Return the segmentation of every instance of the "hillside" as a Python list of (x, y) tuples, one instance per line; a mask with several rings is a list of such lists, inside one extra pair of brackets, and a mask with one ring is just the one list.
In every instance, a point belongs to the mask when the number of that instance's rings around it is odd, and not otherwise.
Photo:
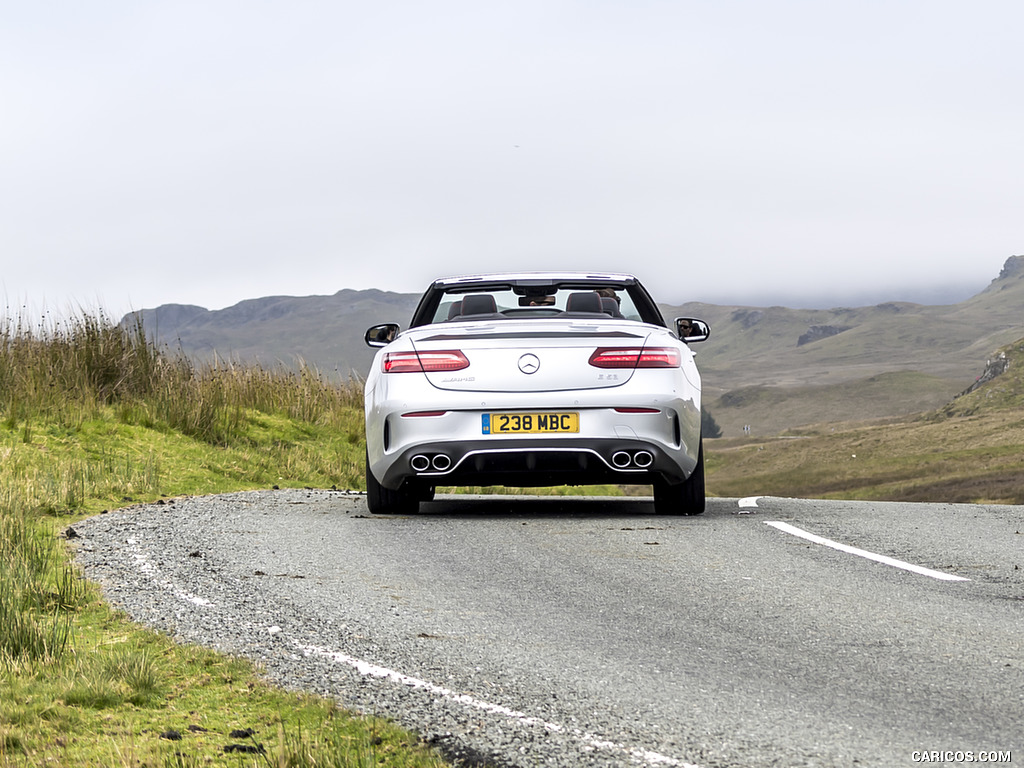
[(694, 315), (709, 321), (714, 331), (710, 341), (700, 347), (699, 360), (705, 383), (705, 403), (727, 435), (741, 434), (743, 425), (751, 425), (754, 434), (776, 434), (797, 426), (820, 422), (898, 416), (937, 408), (971, 385), (996, 349), (1024, 335), (1024, 257), (1010, 257), (1001, 272), (984, 291), (957, 305), (935, 306), (891, 302), (869, 307), (801, 311), (782, 307), (756, 308), (691, 304), (663, 308), (667, 316)]
[[(739, 435), (746, 424), (757, 434), (774, 434), (807, 423), (905, 415), (938, 407), (972, 384), (996, 349), (1024, 335), (1024, 256), (1013, 256), (985, 290), (958, 305), (939, 306), (892, 302), (866, 307), (815, 310), (692, 303), (661, 307), (667, 319), (683, 315), (701, 317), (712, 324), (712, 339), (697, 349), (705, 383), (705, 403), (727, 435)], [(364, 330), (373, 323), (393, 321), (407, 324), (419, 296), (374, 290), (342, 290), (330, 296), (276, 297), (249, 300), (219, 311), (172, 304), (142, 311), (144, 325), (157, 341), (199, 360), (222, 358), (267, 364), (304, 362), (330, 376), (365, 375), (373, 354), (363, 343)]]
[(997, 351), (975, 386), (937, 409), (905, 418), (849, 423), (829, 423), (808, 426), (781, 437), (707, 440), (709, 492), (722, 496), (776, 495), (790, 497), (942, 502), (947, 503), (999, 503), (1024, 504), (1024, 474), (1020, 469), (1020, 458), (1024, 451), (1024, 337)]
[(363, 341), (365, 329), (371, 324), (393, 320), (407, 324), (420, 296), (371, 289), (359, 291), (343, 289), (332, 295), (300, 297), (278, 296), (247, 300), (222, 310), (209, 310), (195, 306), (170, 304), (128, 315), (121, 322), (131, 324), (136, 314), (141, 314), (144, 328), (160, 344), (182, 352), (192, 359), (207, 362), (216, 358), (271, 366), (281, 363), (292, 368), (302, 361), (326, 375), (346, 379), (352, 374), (364, 375), (372, 359), (372, 352)]

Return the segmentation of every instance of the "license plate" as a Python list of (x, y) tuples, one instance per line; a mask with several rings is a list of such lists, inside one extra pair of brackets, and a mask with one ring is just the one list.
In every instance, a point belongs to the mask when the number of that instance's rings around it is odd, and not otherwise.
[(551, 433), (579, 433), (579, 412), (506, 412), (482, 413), (482, 434), (528, 434)]

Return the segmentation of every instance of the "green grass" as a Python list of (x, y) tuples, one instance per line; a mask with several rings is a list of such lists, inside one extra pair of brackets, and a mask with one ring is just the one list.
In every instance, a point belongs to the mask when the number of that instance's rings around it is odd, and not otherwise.
[(133, 766), (442, 766), (442, 762), (410, 736), (385, 720), (355, 716), (330, 701), (277, 689), (263, 683), (250, 664), (197, 647), (177, 646), (158, 634), (142, 631), (92, 597), (77, 611), (74, 647), (61, 662), (25, 664), (0, 669), (0, 765)]
[(282, 486), (363, 488), (362, 392), (357, 383), (329, 384), (310, 368), (296, 372), (227, 365), (196, 366), (153, 348), (140, 327), (120, 329), (100, 316), (83, 316), (30, 329), (9, 320), (0, 325), (0, 766), (443, 766), (443, 761), (409, 734), (382, 719), (355, 716), (322, 699), (285, 692), (265, 684), (251, 663), (184, 645), (130, 623), (103, 602), (96, 587), (81, 580), (59, 535), (80, 517), (108, 509), (170, 497)]

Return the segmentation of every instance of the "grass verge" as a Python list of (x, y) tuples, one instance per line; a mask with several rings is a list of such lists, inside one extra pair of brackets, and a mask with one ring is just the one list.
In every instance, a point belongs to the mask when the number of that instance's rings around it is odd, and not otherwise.
[(386, 720), (352, 715), (328, 700), (286, 692), (265, 684), (251, 663), (184, 645), (130, 623), (103, 602), (96, 587), (81, 580), (59, 536), (78, 518), (112, 508), (174, 496), (225, 492), (274, 486), (362, 487), (362, 388), (328, 384), (313, 371), (266, 370), (223, 365), (200, 368), (156, 351), (139, 328), (123, 329), (93, 315), (29, 329), (11, 321), (0, 324), (0, 766), (295, 766), (443, 766), (440, 756)]

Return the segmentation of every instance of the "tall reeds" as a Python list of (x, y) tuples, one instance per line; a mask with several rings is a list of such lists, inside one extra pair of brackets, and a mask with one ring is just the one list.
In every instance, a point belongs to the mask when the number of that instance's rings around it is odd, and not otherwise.
[(359, 440), (361, 433), (361, 388), (356, 381), (341, 385), (327, 381), (311, 368), (266, 370), (259, 367), (222, 362), (202, 366), (158, 348), (148, 339), (140, 319), (126, 327), (113, 322), (102, 313), (81, 313), (68, 320), (45, 319), (34, 328), (20, 320), (0, 319), (0, 424), (7, 434), (0, 451), (0, 667), (18, 660), (43, 660), (60, 655), (68, 639), (68, 615), (80, 597), (73, 574), (54, 537), (55, 525), (43, 524), (45, 516), (80, 510), (88, 496), (103, 497), (110, 487), (153, 493), (161, 471), (154, 455), (126, 457), (96, 451), (86, 460), (47, 461), (45, 448), (35, 449), (37, 433), (74, 436), (86, 422), (100, 419), (184, 435), (218, 447), (244, 444), (253, 434), (252, 424), (262, 417), (288, 419), (334, 428)]
[(340, 385), (326, 380), (315, 370), (303, 365), (297, 372), (281, 367), (269, 371), (259, 366), (222, 361), (197, 366), (182, 355), (171, 355), (148, 339), (139, 314), (129, 326), (117, 325), (100, 313), (82, 313), (70, 319), (42, 323), (36, 328), (28, 328), (22, 321), (0, 320), (0, 417), (9, 429), (23, 428), (30, 438), (33, 420), (42, 418), (51, 424), (72, 427), (105, 406), (117, 406), (124, 420), (148, 426), (162, 426), (219, 446), (241, 436), (247, 413), (254, 411), (282, 415), (305, 422), (331, 425), (353, 408), (361, 408), (361, 388), (357, 381)]

